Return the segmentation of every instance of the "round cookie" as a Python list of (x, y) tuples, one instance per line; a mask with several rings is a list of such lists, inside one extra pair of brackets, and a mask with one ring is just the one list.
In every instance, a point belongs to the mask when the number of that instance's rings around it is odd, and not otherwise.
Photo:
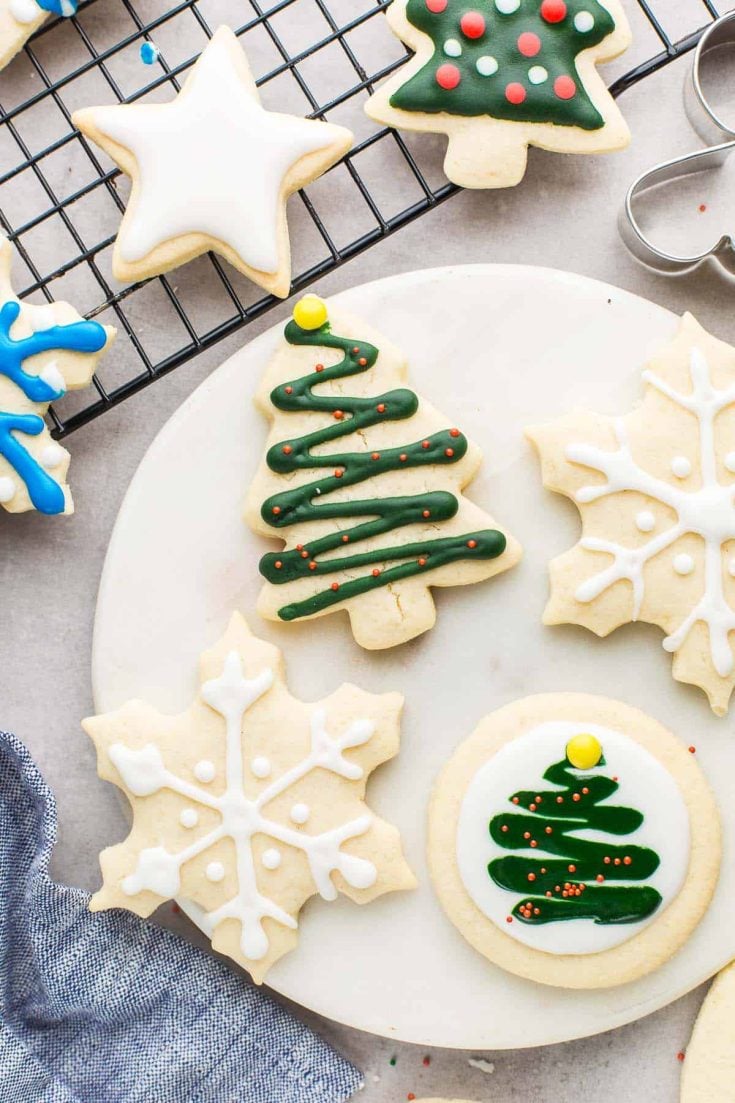
[(604, 988), (626, 983), (653, 971), (679, 950), (707, 910), (716, 885), (721, 857), (721, 833), (717, 807), (707, 782), (692, 756), (662, 725), (637, 709), (610, 699), (581, 694), (561, 693), (534, 696), (513, 703), (486, 717), (445, 766), (436, 783), (430, 804), (428, 854), (434, 887), (445, 911), (467, 941), (489, 960), (515, 974), (545, 984), (570, 988)]
[(700, 1010), (687, 1051), (682, 1073), (680, 1103), (716, 1103), (731, 1098), (735, 1073), (735, 962), (720, 973), (714, 982)]

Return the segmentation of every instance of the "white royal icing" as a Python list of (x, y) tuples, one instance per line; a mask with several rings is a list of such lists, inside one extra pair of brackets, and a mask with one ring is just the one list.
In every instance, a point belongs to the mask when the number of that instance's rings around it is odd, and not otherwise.
[(548, 78), (548, 72), (546, 68), (540, 65), (533, 65), (528, 72), (528, 79), (532, 84), (537, 85), (544, 83)]
[[(659, 761), (639, 744), (619, 732), (585, 721), (549, 721), (508, 743), (478, 769), (469, 784), (461, 804), (456, 837), (456, 856), (461, 880), (477, 907), (512, 939), (551, 954), (596, 954), (626, 942), (659, 916), (680, 891), (688, 872), (690, 845), (690, 828), (687, 808), (675, 781)], [(590, 771), (572, 770), (581, 780), (600, 772), (618, 779), (619, 788), (604, 804), (631, 807), (643, 813), (644, 822), (636, 832), (620, 837), (585, 829), (579, 836), (618, 845), (626, 843), (652, 848), (660, 857), (660, 867), (643, 883), (657, 889), (663, 899), (658, 909), (644, 920), (633, 923), (601, 925), (590, 919), (565, 920), (546, 924), (507, 923), (507, 917), (523, 896), (498, 887), (487, 872), (489, 861), (515, 853), (497, 846), (487, 828), (494, 815), (515, 809), (510, 799), (515, 791), (554, 788), (542, 778), (549, 766), (564, 759), (567, 741), (582, 732), (595, 735), (602, 745), (605, 764)], [(541, 835), (539, 849), (532, 851), (534, 858), (558, 858), (545, 852)]]
[(278, 222), (282, 183), (290, 168), (303, 156), (333, 144), (337, 130), (328, 124), (267, 111), (254, 98), (232, 60), (227, 38), (215, 37), (200, 56), (185, 95), (165, 105), (130, 105), (98, 108), (93, 120), (101, 132), (131, 151), (138, 165), (139, 187), (135, 211), (124, 218), (117, 241), (120, 254), (127, 263), (140, 261), (159, 244), (188, 233), (201, 232), (229, 245), (250, 267), (269, 274), (278, 270), (280, 264)]
[(581, 33), (588, 33), (594, 28), (595, 22), (593, 15), (588, 11), (580, 11), (574, 18), (574, 25), (576, 30)]
[(692, 467), (690, 460), (684, 455), (674, 456), (671, 462), (671, 468), (672, 472), (678, 479), (683, 479), (691, 475)]
[[(126, 788), (135, 796), (147, 796), (165, 788), (220, 814), (218, 824), (176, 855), (159, 846), (141, 850), (135, 870), (121, 881), (122, 891), (131, 896), (147, 890), (169, 899), (181, 891), (180, 868), (227, 837), (234, 842), (238, 887), (236, 895), (210, 912), (198, 912), (200, 923), (210, 935), (219, 923), (234, 917), (241, 925), (240, 947), (245, 957), (258, 961), (268, 954), (269, 940), (261, 921), (267, 916), (294, 930), (297, 920), (258, 890), (251, 839), (260, 833), (303, 852), (318, 892), (326, 900), (334, 900), (338, 894), (331, 875), (338, 871), (351, 887), (365, 889), (376, 883), (377, 869), (371, 861), (340, 851), (343, 843), (367, 832), (373, 820), (370, 812), (313, 836), (269, 818), (263, 810), (271, 801), (316, 769), (325, 769), (352, 781), (363, 777), (363, 768), (345, 758), (343, 751), (366, 744), (375, 732), (375, 724), (367, 719), (354, 720), (340, 737), (332, 737), (327, 731), (325, 709), (315, 708), (310, 719), (311, 748), (305, 758), (261, 788), (256, 798), (247, 798), (244, 789), (242, 741), (242, 724), (245, 713), (273, 685), (274, 673), (268, 668), (252, 679), (245, 678), (239, 653), (234, 650), (227, 654), (222, 674), (202, 686), (202, 699), (226, 721), (225, 791), (217, 796), (168, 770), (157, 747), (151, 743), (137, 750), (115, 742), (108, 753)], [(217, 884), (228, 872), (221, 861), (210, 861), (205, 868), (206, 879)], [(194, 768), (195, 777), (205, 783), (215, 778), (215, 767), (207, 760), (201, 760)], [(262, 862), (266, 869), (275, 869), (281, 862), (281, 854), (274, 848), (264, 851)], [(290, 812), (303, 809), (309, 817), (308, 805), (296, 803)]]
[[(614, 541), (596, 537), (584, 537), (580, 543), (583, 548), (612, 555), (612, 564), (579, 585), (574, 596), (581, 602), (591, 602), (622, 578), (630, 581), (633, 589), (633, 621), (638, 618), (645, 593), (644, 569), (649, 560), (690, 532), (704, 540), (704, 589), (701, 597), (677, 628), (664, 639), (663, 646), (668, 652), (678, 651), (696, 623), (707, 625), (712, 663), (720, 677), (729, 677), (735, 664), (728, 635), (735, 627), (735, 612), (726, 600), (723, 588), (722, 544), (735, 539), (735, 482), (725, 484), (719, 481), (713, 422), (719, 412), (735, 403), (735, 383), (720, 391), (713, 386), (707, 361), (700, 349), (693, 348), (690, 357), (691, 394), (680, 393), (651, 371), (644, 371), (643, 380), (671, 400), (677, 406), (692, 413), (698, 421), (701, 488), (689, 492), (654, 475), (639, 466), (632, 454), (623, 418), (614, 422), (618, 449), (610, 452), (588, 444), (570, 444), (566, 450), (566, 459), (604, 474), (606, 481), (578, 489), (575, 500), (585, 504), (622, 491), (636, 491), (670, 508), (676, 515), (676, 521), (636, 548), (628, 548)], [(642, 511), (635, 519), (640, 530), (649, 531), (641, 522), (644, 513), (653, 518), (649, 511)], [(735, 453), (728, 453), (724, 462), (730, 471), (729, 459), (735, 460)]]
[(24, 24), (28, 24), (33, 22), (41, 16), (46, 14), (34, 0), (11, 0), (9, 7), (10, 14), (18, 22)]
[(456, 58), (462, 56), (462, 47), (460, 42), (455, 38), (450, 38), (445, 41), (443, 47), (444, 53), (448, 56)]
[(483, 55), (476, 60), (476, 68), (479, 74), (486, 77), (494, 75), (498, 70), (498, 63), (495, 57), (491, 55)]
[(10, 477), (2, 476), (0, 479), (0, 503), (6, 503), (12, 500), (16, 492), (16, 486), (14, 482)]

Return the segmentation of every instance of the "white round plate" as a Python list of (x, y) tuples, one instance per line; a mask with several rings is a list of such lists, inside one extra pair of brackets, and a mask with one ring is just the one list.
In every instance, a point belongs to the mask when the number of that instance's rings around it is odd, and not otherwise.
[[(483, 1049), (511, 1048), (553, 1043), (609, 1029), (655, 1011), (704, 980), (735, 956), (735, 868), (730, 851), (735, 825), (731, 795), (735, 756), (732, 721), (713, 717), (702, 692), (674, 683), (658, 629), (630, 625), (602, 641), (578, 627), (543, 628), (548, 561), (578, 539), (578, 515), (570, 503), (542, 489), (537, 459), (523, 437), (523, 427), (583, 404), (606, 413), (624, 413), (639, 397), (641, 364), (676, 331), (677, 318), (655, 305), (609, 286), (565, 273), (521, 266), (473, 266), (432, 270), (394, 277), (343, 292), (334, 300), (379, 329), (409, 356), (413, 386), (480, 445), (486, 459), (468, 494), (511, 530), (524, 546), (524, 559), (515, 569), (479, 585), (437, 591), (438, 624), (430, 633), (392, 652), (364, 652), (354, 643), (344, 615), (289, 626), (260, 621), (254, 610), (260, 582), (257, 563), (267, 544), (250, 533), (241, 518), (245, 492), (262, 454), (267, 428), (252, 406), (251, 396), (282, 331), (282, 322), (235, 354), (199, 388), (164, 427), (141, 464), (120, 511), (102, 578), (95, 630), (93, 672), (96, 707), (104, 712), (137, 695), (172, 713), (185, 708), (195, 692), (198, 654), (217, 640), (234, 608), (246, 614), (254, 631), (284, 649), (291, 689), (304, 699), (317, 699), (348, 679), (371, 691), (400, 690), (406, 697), (401, 754), (374, 775), (367, 792), (372, 807), (401, 828), (408, 857), (421, 882), (416, 892), (388, 895), (365, 907), (313, 899), (302, 914), (300, 945), (268, 973), (272, 988), (305, 1006), (356, 1028), (426, 1045)], [(616, 697), (653, 715), (691, 745), (720, 797), (726, 837), (722, 877), (715, 902), (687, 946), (665, 966), (634, 985), (588, 993), (543, 987), (508, 975), (477, 954), (446, 919), (431, 889), (425, 853), (427, 799), (439, 768), (485, 714), (519, 697), (547, 691), (583, 691)]]

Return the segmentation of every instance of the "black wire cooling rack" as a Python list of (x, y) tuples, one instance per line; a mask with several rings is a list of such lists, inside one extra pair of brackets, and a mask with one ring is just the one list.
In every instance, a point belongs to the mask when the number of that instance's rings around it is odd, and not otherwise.
[[(50, 410), (54, 436), (62, 438), (267, 311), (277, 303), (211, 254), (156, 280), (125, 286), (116, 285), (110, 270), (111, 247), (127, 193), (127, 181), (109, 161), (73, 129), (70, 113), (78, 107), (97, 103), (169, 100), (215, 27), (224, 21), (236, 28), (253, 67), (266, 106), (346, 124), (356, 132), (356, 143), (343, 162), (300, 194), (301, 206), (292, 201), (289, 213), (294, 261), (293, 292), (298, 291), (451, 197), (457, 190), (435, 167), (422, 164), (422, 149), (411, 137), (376, 127), (365, 118), (361, 107), (375, 84), (405, 62), (407, 53), (386, 27), (383, 12), (391, 0), (182, 0), (161, 12), (163, 0), (86, 0), (74, 18), (48, 20), (0, 76), (0, 224), (15, 245), (19, 259), (14, 274), (19, 295), (40, 291), (49, 299), (67, 298), (88, 316), (116, 324), (120, 332), (114, 355), (103, 362), (91, 390), (65, 398)], [(615, 97), (695, 46), (705, 26), (719, 14), (713, 0), (624, 0), (646, 42), (644, 58), (616, 79), (610, 88)], [(148, 39), (161, 50), (152, 67), (140, 60), (140, 45)], [(388, 191), (382, 185), (389, 176), (394, 186)], [(18, 280), (24, 265), (26, 284)]]

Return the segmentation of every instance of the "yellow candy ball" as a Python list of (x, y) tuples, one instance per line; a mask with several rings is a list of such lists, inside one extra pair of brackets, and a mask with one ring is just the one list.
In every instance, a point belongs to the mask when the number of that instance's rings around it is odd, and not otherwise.
[(293, 319), (303, 330), (315, 330), (324, 325), (328, 316), (326, 304), (321, 298), (313, 294), (307, 294), (296, 303), (293, 310)]
[(602, 757), (602, 746), (596, 737), (588, 733), (584, 733), (571, 738), (566, 747), (566, 754), (568, 760), (575, 769), (588, 770), (594, 768), (600, 761)]

